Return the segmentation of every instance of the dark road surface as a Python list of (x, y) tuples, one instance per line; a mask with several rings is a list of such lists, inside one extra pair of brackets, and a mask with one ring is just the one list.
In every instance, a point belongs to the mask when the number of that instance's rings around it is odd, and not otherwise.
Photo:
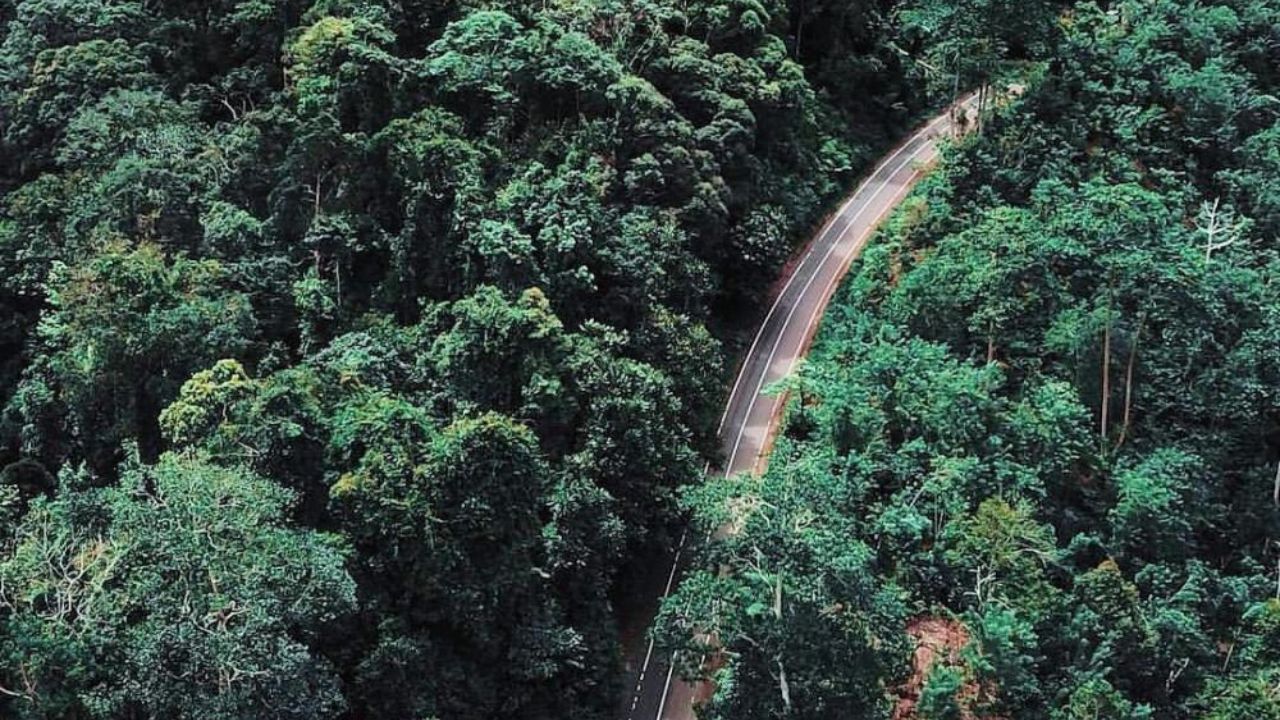
[[(953, 132), (952, 112), (947, 111), (914, 134), (881, 162), (810, 242), (772, 306), (744, 360), (721, 421), (719, 434), (727, 467), (721, 468), (726, 475), (761, 469), (784, 398), (763, 394), (772, 384), (790, 374), (806, 352), (838, 283), (878, 225), (904, 198), (937, 156), (937, 141)], [(617, 713), (618, 720), (694, 720), (693, 706), (704, 689), (684, 683), (673, 675), (670, 661), (641, 633), (626, 649), (628, 690)], [(675, 555), (660, 592), (664, 598), (678, 581), (683, 551)], [(962, 104), (968, 113), (973, 98)]]

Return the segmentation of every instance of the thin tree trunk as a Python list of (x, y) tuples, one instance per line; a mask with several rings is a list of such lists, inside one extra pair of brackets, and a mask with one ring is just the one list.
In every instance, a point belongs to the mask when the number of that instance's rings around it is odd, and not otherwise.
[(960, 85), (959, 54), (957, 53), (955, 60), (955, 78), (953, 88), (953, 94), (951, 114), (953, 119), (953, 124), (952, 133), (953, 137), (959, 137), (962, 131), (961, 118), (957, 116), (959, 95)]
[(1130, 428), (1132, 403), (1133, 378), (1137, 354), (1145, 322), (1145, 315), (1140, 318), (1134, 340), (1131, 347), (1127, 364), (1125, 386), (1125, 396), (1122, 429), (1118, 440), (1115, 449), (1119, 449), (1125, 441)]
[(802, 55), (802, 43), (805, 20), (806, 3), (802, 0), (800, 1), (796, 30), (795, 57), (798, 62)]
[(955, 60), (956, 65), (954, 85), (953, 86), (953, 105), (958, 101), (959, 97), (960, 80), (959, 63), (959, 53), (957, 53)]
[(984, 128), (984, 122), (987, 98), (987, 86), (984, 82), (979, 88), (978, 93), (978, 109), (976, 122), (978, 135), (982, 135)]
[(996, 347), (994, 335), (994, 321), (990, 321), (988, 335), (987, 362), (989, 365), (994, 361), (996, 354)]
[(1276, 507), (1280, 508), (1280, 464), (1278, 464), (1277, 471), (1274, 483), (1273, 496), (1273, 502)]
[(1110, 383), (1109, 370), (1111, 350), (1111, 328), (1110, 317), (1108, 316), (1107, 323), (1104, 334), (1104, 341), (1102, 369), (1101, 415), (1100, 424), (1100, 436), (1104, 444), (1107, 436), (1109, 415), (1110, 393)]

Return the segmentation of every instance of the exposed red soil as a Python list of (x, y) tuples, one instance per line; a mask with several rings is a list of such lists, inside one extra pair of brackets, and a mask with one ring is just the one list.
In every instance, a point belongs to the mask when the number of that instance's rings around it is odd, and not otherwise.
[[(967, 630), (959, 621), (927, 616), (914, 619), (907, 625), (907, 632), (916, 644), (912, 659), (911, 673), (907, 681), (898, 689), (898, 701), (892, 715), (892, 720), (917, 720), (916, 707), (929, 672), (938, 661), (951, 665), (960, 664), (960, 651), (970, 642)], [(962, 692), (963, 696), (977, 695), (977, 687), (966, 687)], [(966, 709), (964, 713), (965, 720), (979, 720)]]

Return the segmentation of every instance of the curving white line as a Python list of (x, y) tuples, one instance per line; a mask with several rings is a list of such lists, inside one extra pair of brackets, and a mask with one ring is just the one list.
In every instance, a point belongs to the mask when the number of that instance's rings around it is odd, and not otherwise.
[[(631, 706), (628, 715), (628, 720), (632, 720), (635, 711), (640, 699), (645, 678), (655, 645), (656, 639), (651, 635), (640, 673), (636, 685)], [(679, 564), (680, 557), (686, 542), (687, 530), (682, 533), (673, 561), (661, 601), (665, 600), (670, 594)], [(671, 670), (669, 669), (665, 686), (669, 687), (671, 678)], [(670, 667), (674, 669), (674, 657)], [(666, 693), (664, 689), (664, 704)], [(657, 717), (661, 716), (660, 710)]]
[[(772, 365), (778, 349), (800, 303), (796, 302), (792, 306), (785, 319), (778, 335), (765, 362), (752, 399), (746, 410), (743, 424), (739, 429), (726, 464), (726, 473), (733, 466), (749, 423), (745, 421), (751, 415), (768, 375), (768, 368)], [(879, 197), (890, 184), (886, 181), (879, 186), (870, 197), (865, 199), (865, 204), (844, 225), (837, 237), (825, 254), (817, 270), (810, 276), (801, 290), (799, 297), (804, 297), (824, 266), (839, 246), (839, 240), (861, 217), (875, 199)], [(908, 141), (894, 156), (898, 155), (923, 135), (932, 130), (933, 126), (947, 120), (947, 115), (932, 122)], [(891, 177), (915, 161), (919, 149), (897, 166), (891, 174)], [(855, 193), (855, 200), (861, 193), (861, 189)], [(926, 146), (923, 151), (932, 146)]]
[[(890, 214), (896, 209), (896, 205), (911, 191), (913, 183), (923, 174), (918, 171), (912, 174), (903, 188), (894, 198), (891, 206), (886, 208), (871, 225), (873, 230)], [(824, 297), (830, 297), (836, 285), (848, 270), (835, 273), (824, 289)], [(815, 307), (808, 321), (807, 327), (812, 328), (819, 314), (825, 310), (825, 306), (829, 304), (829, 300), (825, 303), (821, 303)], [(868, 232), (855, 244), (850, 259), (850, 265), (857, 254), (865, 245), (872, 233)], [(776, 417), (779, 410), (785, 398), (785, 394), (780, 394), (776, 397), (770, 412), (770, 418)], [(798, 351), (783, 376), (789, 375), (794, 372), (800, 358)], [(804, 342), (807, 338), (802, 339), (802, 348)]]
[[(924, 128), (900, 145), (896, 151), (879, 162), (819, 232), (817, 241), (812, 243), (800, 263), (791, 274), (772, 304), (746, 355), (743, 365), (732, 389), (717, 429), (717, 436), (721, 433), (739, 390), (748, 373), (750, 361), (770, 321), (801, 270), (808, 262), (816, 249), (826, 238), (835, 224), (871, 183), (880, 171), (895, 159), (920, 137), (932, 130), (933, 126), (949, 119), (950, 112), (932, 121)], [(848, 228), (848, 223), (836, 236), (833, 245)]]
[[(656, 638), (651, 635), (635, 688), (631, 705), (628, 714), (627, 720), (632, 720), (641, 696), (645, 677), (651, 660), (656, 641)], [(679, 565), (681, 555), (686, 545), (688, 531), (686, 527), (682, 532), (663, 593), (660, 602), (666, 600), (670, 595)], [(671, 671), (675, 664), (673, 656), (664, 688), (663, 704), (671, 681)], [(703, 474), (706, 475), (710, 469), (710, 462), (704, 465)], [(657, 717), (661, 716), (660, 710)]]
[[(866, 244), (879, 224), (896, 209), (898, 204), (909, 194), (914, 184), (924, 173), (915, 170), (889, 204), (873, 222), (869, 230), (854, 245), (846, 266), (851, 266), (860, 251)], [(835, 287), (847, 272), (846, 267), (832, 276), (823, 292), (823, 297), (828, 299), (815, 305), (805, 327), (811, 329), (819, 316), (829, 304)], [(802, 344), (783, 376), (791, 375), (797, 365), (804, 345), (802, 340)], [(775, 418), (786, 395), (780, 394), (775, 400), (770, 412), (770, 418)], [(927, 164), (937, 159), (940, 153), (934, 144), (921, 149), (934, 156), (924, 162)], [(969, 97), (959, 103), (955, 109), (971, 109), (973, 98)], [(754, 408), (755, 398), (748, 410), (748, 416)], [(949, 111), (947, 118), (952, 117)], [(810, 340), (806, 337), (804, 341)]]
[[(975, 96), (971, 94), (945, 113), (932, 121), (908, 140), (892, 155), (878, 166), (859, 187), (851, 198), (842, 205), (840, 211), (828, 224), (820, 236), (819, 242), (839, 217), (858, 197), (884, 166), (922, 136), (930, 132), (934, 126), (943, 123), (951, 123), (954, 111), (961, 108), (968, 110), (973, 104)], [(785, 328), (789, 326), (791, 318), (798, 307), (794, 306), (784, 321), (783, 326), (766, 362), (763, 367), (761, 377), (756, 386), (755, 395), (748, 406), (744, 415), (744, 422), (739, 431), (726, 464), (726, 475), (735, 461), (743, 436), (747, 428), (747, 420), (754, 408), (768, 373), (768, 368), (772, 365), (774, 357), (785, 332)], [(816, 278), (816, 274), (827, 261), (838, 245), (840, 237), (853, 225), (866, 209), (865, 205), (862, 209), (846, 222), (824, 257), (818, 271), (810, 278), (805, 287), (801, 292), (800, 297), (804, 296), (812, 282)], [(730, 403), (726, 407), (725, 417), (727, 417), (729, 409), (732, 405), (732, 401), (738, 390), (738, 385), (742, 380), (748, 368), (748, 363), (744, 362), (743, 370), (730, 397)], [(889, 176), (895, 175), (908, 163), (913, 161), (920, 151), (916, 151), (908, 162), (900, 164)], [(790, 285), (790, 279), (779, 296), (770, 312), (770, 317)], [(911, 184), (919, 173), (913, 173), (904, 187), (903, 195), (911, 189)], [(867, 202), (874, 200), (888, 185), (888, 181), (880, 186)], [(815, 307), (815, 312), (810, 318), (810, 325), (818, 312), (825, 309), (825, 303), (821, 303), (819, 307)], [(763, 333), (769, 318), (768, 315), (757, 336), (757, 341)], [(755, 351), (755, 342), (748, 354), (748, 359)], [(923, 150), (933, 150), (937, 146), (927, 145)], [(883, 211), (882, 216), (892, 211), (893, 206)], [(837, 273), (834, 279), (837, 283), (843, 273)], [(865, 245), (865, 238), (854, 247)], [(791, 275), (792, 280), (798, 273), (799, 267), (796, 272)], [(791, 368), (794, 368), (795, 363), (793, 359)], [(721, 427), (723, 427), (724, 418), (722, 418)], [(791, 372), (790, 367), (785, 375)], [(775, 402), (775, 410), (777, 406)]]

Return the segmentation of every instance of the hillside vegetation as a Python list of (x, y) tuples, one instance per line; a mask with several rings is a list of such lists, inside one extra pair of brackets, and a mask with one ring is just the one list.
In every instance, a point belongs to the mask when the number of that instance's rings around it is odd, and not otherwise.
[[(958, 144), (867, 250), (830, 311), (809, 363), (792, 382), (785, 428), (765, 475), (710, 482), (685, 496), (702, 533), (728, 532), (703, 550), (701, 565), (666, 606), (665, 642), (683, 648), (686, 674), (700, 670), (693, 661), (712, 651), (716, 696), (702, 718), (745, 720), (776, 718), (1262, 719), (1280, 717), (1280, 352), (1280, 3), (1264, 0), (1127, 0), (1074, 5), (1059, 15), (1023, 93), (985, 123), (982, 133)], [(918, 642), (932, 664), (911, 663)]]
[(906, 54), (922, 47), (891, 23), (892, 2), (820, 3), (773, 0), (560, 0), (553, 2), (438, 0), (0, 0), (0, 717), (44, 719), (606, 718), (614, 703), (620, 662), (610, 588), (637, 553), (665, 546), (679, 520), (675, 489), (697, 480), (710, 453), (732, 346), (794, 243), (927, 102)]

